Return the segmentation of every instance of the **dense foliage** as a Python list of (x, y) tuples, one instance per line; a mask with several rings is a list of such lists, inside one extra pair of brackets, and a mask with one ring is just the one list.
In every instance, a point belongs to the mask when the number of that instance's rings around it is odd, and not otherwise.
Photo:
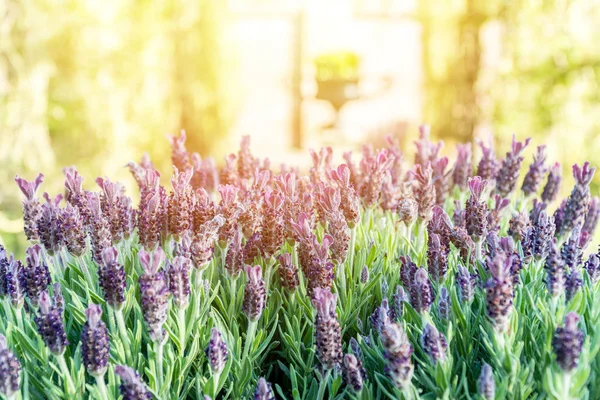
[(253, 157), (248, 136), (220, 171), (211, 164), (194, 165), (185, 147), (185, 136), (171, 137), (173, 170), (170, 190), (160, 185), (160, 175), (148, 158), (128, 165), (140, 189), (140, 202), (135, 209), (119, 183), (97, 177), (98, 191), (83, 190), (83, 179), (73, 167), (65, 170), (65, 194), (37, 196), (44, 175), (32, 181), (15, 178), (23, 194), (24, 231), (31, 243), (24, 263), (0, 249), (0, 332), (0, 392), (8, 398), (178, 399), (183, 398), (325, 399), (346, 398), (464, 399), (591, 398), (600, 391), (600, 287), (600, 254), (582, 257), (599, 220), (600, 202), (588, 189), (595, 170), (589, 163), (572, 167), (576, 185), (553, 214), (546, 207), (556, 201), (561, 183), (560, 166), (547, 164), (544, 146), (540, 146), (522, 181), (519, 174), (529, 140), (513, 142), (505, 157), (497, 158), (494, 150), (481, 142), (483, 157), (475, 164), (469, 144), (460, 146), (454, 165), (438, 153), (444, 143), (431, 143), (427, 129), (423, 127), (411, 168), (393, 139), (383, 150), (365, 146), (360, 163), (344, 153), (345, 163), (335, 167), (330, 147), (311, 154), (314, 164), (307, 175), (286, 166), (276, 173), (267, 161)]

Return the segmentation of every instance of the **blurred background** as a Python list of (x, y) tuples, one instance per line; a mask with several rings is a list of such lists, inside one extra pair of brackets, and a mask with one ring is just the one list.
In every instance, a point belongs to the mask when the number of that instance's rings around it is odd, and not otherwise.
[[(406, 154), (415, 151), (412, 143), (420, 123), (432, 124), (432, 135), (447, 142), (443, 153), (452, 156), (455, 143), (493, 135), (500, 158), (508, 148), (511, 134), (534, 137), (533, 145), (548, 144), (549, 159), (561, 161), (565, 169), (565, 192), (573, 185), (569, 166), (587, 159), (598, 165), (600, 121), (600, 2), (595, 0), (525, 1), (487, 0), (167, 0), (149, 1), (117, 0), (0, 0), (0, 237), (15, 249), (22, 242), (21, 195), (13, 181), (15, 174), (31, 179), (41, 170), (46, 176), (42, 191), (62, 191), (62, 167), (75, 164), (86, 178), (85, 187), (94, 187), (93, 177), (106, 175), (132, 183), (124, 164), (148, 152), (161, 171), (169, 175), (170, 149), (165, 135), (187, 130), (189, 150), (213, 157), (220, 165), (225, 154), (236, 151), (241, 135), (252, 135), (252, 151), (261, 157), (270, 156), (273, 162), (309, 163), (306, 148), (332, 145), (338, 154), (366, 142), (380, 143), (385, 134), (399, 135)], [(525, 164), (529, 165), (535, 146), (529, 146)], [(598, 175), (592, 193), (598, 194)]]

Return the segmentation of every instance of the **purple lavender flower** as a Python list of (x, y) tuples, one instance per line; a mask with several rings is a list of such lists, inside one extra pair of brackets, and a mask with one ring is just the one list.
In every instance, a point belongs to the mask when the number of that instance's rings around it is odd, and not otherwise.
[(26, 288), (26, 283), (23, 268), (21, 261), (12, 259), (8, 267), (5, 278), (6, 292), (14, 308), (21, 308), (24, 303), (24, 296)]
[(561, 255), (564, 261), (565, 266), (571, 269), (578, 267), (582, 261), (582, 248), (580, 244), (581, 236), (582, 234), (581, 227), (577, 226), (573, 230), (570, 235), (568, 240), (564, 243), (561, 249)]
[(474, 292), (476, 285), (476, 281), (477, 277), (475, 274), (471, 274), (468, 269), (461, 265), (458, 266), (458, 271), (456, 274), (455, 281), (457, 282), (459, 290), (459, 294), (461, 301), (469, 303), (473, 300), (474, 296)]
[(461, 145), (457, 145), (457, 158), (454, 166), (452, 170), (453, 185), (458, 187), (462, 190), (466, 189), (468, 180), (472, 173), (472, 160), (471, 143)]
[(433, 301), (433, 293), (430, 281), (426, 269), (420, 267), (416, 272), (412, 283), (410, 287), (410, 302), (414, 309), (419, 313), (428, 312)]
[(413, 281), (417, 268), (416, 264), (411, 259), (410, 255), (406, 255), (404, 256), (400, 256), (399, 258), (401, 262), (400, 277), (402, 283), (407, 290), (410, 290), (411, 285)]
[(477, 177), (470, 178), (468, 183), (471, 194), (466, 204), (465, 215), (466, 228), (473, 241), (477, 242), (485, 236), (487, 228), (487, 215), (488, 209), (486, 203), (482, 199), (482, 195), (487, 185), (487, 181), (481, 179), (480, 177), (476, 176)]
[(44, 175), (40, 173), (34, 181), (30, 182), (18, 176), (15, 177), (15, 181), (24, 195), (26, 196), (23, 201), (24, 231), (28, 240), (33, 242), (39, 239), (38, 234), (37, 225), (38, 221), (41, 216), (41, 209), (38, 200), (35, 198), (37, 190), (43, 181)]
[(454, 205), (455, 205), (453, 217), (453, 222), (455, 226), (464, 228), (466, 223), (465, 218), (466, 218), (465, 211), (462, 207), (462, 202), (459, 200), (454, 200)]
[(550, 171), (548, 175), (547, 182), (543, 190), (541, 197), (542, 201), (546, 203), (550, 203), (556, 199), (560, 190), (560, 187), (562, 179), (562, 174), (561, 167), (559, 163), (555, 163), (550, 169)]
[(422, 347), (426, 354), (428, 354), (431, 359), (433, 363), (441, 362), (443, 363), (446, 359), (446, 350), (448, 346), (444, 335), (437, 330), (436, 327), (428, 323), (425, 326), (425, 327), (421, 336), (421, 343)]
[(523, 160), (522, 154), (524, 150), (528, 145), (531, 138), (527, 138), (524, 143), (520, 142), (517, 142), (515, 134), (513, 135), (511, 151), (507, 152), (506, 157), (503, 161), (499, 170), (498, 171), (496, 179), (496, 192), (503, 197), (507, 197), (515, 188), (519, 174), (520, 167)]
[(448, 291), (445, 287), (441, 287), (438, 299), (438, 311), (439, 315), (442, 320), (447, 320), (450, 318), (451, 306), (451, 299)]
[(81, 349), (83, 362), (88, 372), (94, 376), (103, 376), (107, 369), (110, 353), (110, 345), (109, 341), (108, 330), (101, 318), (102, 312), (100, 305), (91, 304), (85, 312), (87, 320), (82, 329), (81, 338)]
[(499, 166), (493, 147), (493, 143), (490, 143), (490, 146), (486, 146), (483, 141), (478, 141), (479, 146), (481, 147), (482, 153), (482, 157), (478, 165), (476, 175), (481, 177), (489, 182), (495, 183), (496, 177), (498, 172)]
[(565, 286), (566, 300), (569, 301), (576, 295), (583, 285), (583, 278), (580, 269), (573, 269), (569, 274), (566, 280)]
[(487, 216), (487, 225), (488, 231), (498, 232), (500, 229), (500, 222), (502, 213), (510, 204), (510, 200), (507, 198), (503, 198), (499, 195), (494, 195), (494, 207), (490, 209), (490, 210)]
[(509, 222), (509, 226), (508, 233), (516, 242), (523, 242), (526, 238), (530, 223), (530, 218), (526, 211), (514, 213)]
[(512, 265), (511, 256), (507, 257), (504, 253), (499, 253), (491, 260), (489, 260), (488, 265), (491, 275), (490, 279), (486, 283), (486, 310), (496, 330), (501, 333), (508, 331), (509, 317), (513, 307), (514, 290), (512, 282), (512, 277), (510, 273), (510, 269)]
[(261, 316), (266, 304), (266, 296), (265, 283), (262, 278), (262, 271), (260, 266), (258, 265), (253, 267), (249, 266), (245, 266), (245, 269), (248, 279), (245, 289), (242, 310), (250, 321), (257, 321)]
[(369, 270), (366, 264), (365, 264), (361, 270), (360, 281), (362, 284), (366, 284), (369, 280)]
[(90, 227), (90, 236), (92, 248), (93, 259), (97, 264), (101, 264), (101, 257), (102, 251), (112, 245), (112, 237), (109, 223), (106, 218), (102, 213), (100, 199), (97, 193), (88, 192), (87, 195), (89, 209), (91, 214)]
[(565, 271), (564, 262), (557, 244), (556, 239), (551, 242), (549, 253), (545, 261), (544, 268), (546, 271), (546, 276), (545, 280), (546, 286), (550, 294), (554, 297), (556, 297), (563, 293), (565, 288)]
[(592, 253), (589, 257), (585, 264), (585, 268), (593, 284), (596, 284), (600, 278), (600, 256), (596, 253)]
[(580, 318), (576, 313), (570, 312), (565, 317), (564, 326), (556, 329), (552, 342), (552, 346), (556, 355), (556, 360), (561, 369), (566, 372), (570, 372), (578, 366), (579, 360), (583, 346), (584, 334), (577, 326)]
[(69, 343), (65, 331), (63, 322), (62, 307), (54, 303), (46, 291), (43, 291), (39, 297), (39, 311), (35, 319), (38, 331), (44, 342), (51, 352), (56, 355), (62, 355), (66, 347)]
[(546, 211), (542, 211), (536, 220), (532, 221), (533, 225), (529, 227), (523, 246), (528, 256), (534, 256), (542, 260), (548, 253), (549, 247), (555, 232), (555, 227), (551, 217), (546, 214)]
[(352, 388), (352, 390), (356, 392), (360, 392), (364, 384), (364, 377), (363, 372), (362, 363), (355, 355), (351, 354), (346, 354), (343, 359), (343, 366), (342, 368), (343, 380), (346, 385)]
[(63, 243), (63, 234), (59, 220), (59, 205), (63, 197), (60, 193), (52, 200), (47, 193), (44, 193), (44, 197), (46, 201), (41, 207), (41, 215), (37, 222), (38, 234), (39, 239), (49, 255), (53, 255), (61, 250)]
[(60, 228), (59, 229), (63, 236), (63, 240), (66, 247), (70, 254), (76, 257), (81, 257), (85, 252), (87, 248), (86, 241), (86, 231), (81, 217), (77, 208), (69, 203), (67, 203), (66, 207), (60, 210), (58, 218)]
[(433, 216), (432, 210), (436, 202), (436, 192), (432, 177), (432, 168), (428, 163), (427, 166), (416, 165), (412, 174), (417, 184), (413, 189), (413, 193), (418, 205), (418, 216), (425, 222), (429, 221)]
[(191, 290), (190, 287), (189, 271), (191, 267), (191, 260), (179, 256), (174, 258), (172, 262), (169, 265), (167, 272), (169, 290), (173, 296), (173, 301), (176, 306), (181, 309), (185, 309), (189, 303), (189, 298)]
[(77, 208), (83, 220), (84, 226), (88, 227), (91, 223), (92, 216), (88, 205), (87, 192), (82, 188), (83, 178), (75, 168), (64, 168), (65, 180), (65, 198), (68, 203)]
[(139, 281), (141, 293), (141, 304), (145, 322), (152, 341), (161, 342), (165, 337), (165, 331), (163, 326), (167, 319), (169, 305), (168, 300), (169, 296), (169, 292), (164, 272), (160, 270), (165, 259), (165, 255), (162, 249), (157, 248), (152, 255), (142, 249), (139, 253), (140, 261), (144, 269), (144, 274), (139, 277)]
[(284, 229), (283, 212), (282, 208), (284, 203), (284, 194), (277, 190), (266, 191), (264, 195), (263, 210), (263, 220), (261, 233), (262, 239), (261, 244), (263, 254), (267, 257), (274, 255), (281, 247), (284, 241)]
[(448, 263), (446, 249), (443, 248), (441, 244), (439, 235), (434, 233), (430, 237), (430, 242), (427, 255), (428, 257), (428, 268), (430, 276), (437, 282), (442, 282), (445, 278), (448, 267)]
[(446, 171), (449, 161), (447, 157), (443, 157), (433, 162), (432, 167), (433, 171), (432, 178), (436, 193), (436, 204), (442, 206), (446, 199), (450, 190), (450, 181), (452, 170)]
[(118, 254), (116, 248), (110, 247), (103, 250), (102, 255), (103, 262), (98, 270), (99, 284), (104, 293), (104, 298), (107, 304), (116, 310), (120, 310), (123, 306), (125, 301), (126, 279), (126, 274), (123, 266), (117, 260)]
[(20, 390), (21, 372), (21, 364), (19, 360), (15, 355), (12, 350), (9, 349), (7, 345), (6, 338), (0, 334), (0, 393), (4, 395), (8, 399), (13, 399)]
[(115, 367), (115, 372), (121, 379), (121, 383), (119, 387), (120, 392), (123, 397), (123, 400), (148, 400), (152, 399), (152, 395), (138, 373), (133, 369), (124, 365), (119, 365)]
[(600, 218), (600, 197), (594, 196), (591, 201), (589, 206), (587, 215), (586, 215), (582, 229), (582, 231), (592, 236), (595, 232)]
[(384, 349), (384, 357), (386, 362), (385, 369), (386, 373), (396, 387), (401, 389), (409, 385), (413, 375), (414, 367), (411, 360), (413, 349), (406, 334), (400, 325), (396, 323), (391, 323), (384, 326), (381, 333), (381, 339)]
[(280, 279), (281, 286), (288, 289), (290, 291), (295, 291), (299, 284), (298, 271), (297, 267), (292, 263), (292, 257), (290, 253), (285, 253), (278, 256), (279, 266), (278, 271)]
[(537, 147), (537, 151), (534, 157), (534, 160), (525, 176), (522, 186), (522, 190), (525, 196), (529, 196), (536, 193), (539, 188), (543, 178), (547, 170), (547, 168), (544, 164), (546, 160), (546, 145), (542, 145)]
[(388, 300), (384, 298), (380, 306), (376, 307), (373, 313), (369, 318), (372, 326), (375, 331), (380, 332), (381, 328), (386, 324), (390, 322), (389, 319), (390, 308), (389, 307)]
[(9, 257), (8, 259), (5, 248), (0, 244), (0, 297), (6, 296), (8, 292), (7, 289), (7, 282), (6, 278), (8, 271), (10, 265), (12, 261), (12, 255), (10, 260)]
[(315, 324), (315, 342), (317, 350), (317, 354), (322, 368), (326, 370), (336, 368), (340, 363), (342, 359), (342, 343), (341, 328), (337, 316), (336, 309), (337, 295), (332, 293), (329, 289), (315, 288), (312, 302), (317, 312)]
[(275, 396), (270, 383), (266, 381), (263, 377), (259, 378), (254, 394), (253, 400), (275, 400)]
[(212, 328), (210, 340), (205, 350), (205, 353), (208, 360), (209, 365), (213, 373), (217, 374), (221, 372), (224, 368), (228, 360), (229, 356), (229, 351), (227, 345), (224, 341), (220, 332), (216, 328)]
[(396, 293), (393, 294), (392, 299), (392, 305), (390, 311), (390, 319), (396, 322), (400, 321), (402, 317), (404, 308), (404, 303), (409, 301), (408, 296), (401, 285), (396, 285)]
[(483, 399), (488, 400), (495, 400), (496, 390), (495, 381), (492, 369), (488, 363), (484, 363), (481, 370), (477, 383), (478, 394), (482, 396)]
[(321, 193), (318, 192), (317, 203), (323, 212), (323, 216), (327, 224), (327, 231), (331, 236), (333, 240), (330, 248), (332, 259), (339, 265), (345, 261), (349, 248), (350, 236), (346, 221), (340, 209), (341, 201), (339, 189), (334, 189), (331, 187), (325, 187)]
[(576, 226), (583, 221), (587, 212), (591, 200), (590, 195), (590, 190), (589, 185), (594, 175), (596, 168), (591, 166), (588, 161), (580, 168), (576, 163), (573, 167), (573, 174), (576, 180), (576, 184), (567, 200), (564, 210), (564, 214), (561, 220), (560, 229), (557, 233), (561, 237), (572, 230)]
[(46, 290), (51, 281), (48, 266), (43, 262), (41, 254), (41, 248), (39, 245), (35, 245), (28, 248), (26, 251), (27, 256), (26, 261), (26, 268), (23, 269), (23, 281), (25, 284), (25, 292), (31, 302), (34, 306), (38, 304), (38, 299), (41, 293)]

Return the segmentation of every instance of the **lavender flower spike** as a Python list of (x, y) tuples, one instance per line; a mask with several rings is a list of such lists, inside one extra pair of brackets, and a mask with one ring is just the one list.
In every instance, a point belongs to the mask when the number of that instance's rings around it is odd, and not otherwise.
[(473, 240), (473, 241), (478, 242), (486, 235), (487, 229), (487, 219), (488, 207), (482, 199), (483, 193), (487, 185), (487, 181), (482, 179), (483, 178), (477, 176), (469, 179), (468, 184), (471, 194), (466, 204), (465, 213), (465, 223), (467, 231)]
[(575, 312), (571, 312), (566, 315), (564, 325), (563, 327), (558, 327), (555, 332), (552, 342), (552, 346), (556, 355), (556, 360), (561, 369), (566, 372), (570, 372), (577, 367), (582, 349), (584, 337), (583, 333), (578, 327), (578, 323), (580, 318)]
[(118, 262), (117, 258), (118, 254), (116, 248), (112, 247), (102, 250), (102, 258), (103, 262), (101, 266), (98, 270), (99, 280), (99, 284), (104, 293), (104, 299), (109, 306), (116, 310), (120, 310), (123, 306), (125, 301), (126, 279), (126, 274), (123, 266)]
[(490, 144), (490, 146), (486, 146), (483, 141), (479, 141), (478, 143), (481, 148), (482, 152), (482, 157), (478, 165), (476, 175), (490, 182), (495, 182), (496, 177), (499, 167), (493, 147), (493, 143)]
[(315, 325), (315, 341), (319, 360), (323, 369), (332, 369), (336, 367), (340, 364), (342, 357), (341, 328), (337, 316), (336, 309), (337, 295), (330, 292), (330, 289), (315, 288), (312, 302), (317, 311), (317, 315)]
[(0, 393), (4, 395), (8, 399), (14, 399), (16, 395), (20, 390), (21, 372), (21, 364), (19, 360), (11, 350), (7, 346), (6, 338), (0, 334)]
[(543, 190), (541, 197), (542, 201), (546, 203), (550, 203), (556, 199), (559, 193), (562, 179), (562, 174), (561, 167), (559, 163), (555, 163), (550, 169), (550, 171), (548, 175), (547, 182)]
[(520, 167), (523, 160), (522, 154), (524, 150), (528, 145), (531, 138), (527, 138), (524, 143), (516, 141), (516, 135), (513, 135), (511, 151), (507, 153), (505, 158), (498, 172), (496, 179), (496, 192), (506, 198), (515, 188), (519, 174)]
[(141, 380), (140, 376), (136, 371), (129, 367), (124, 365), (119, 365), (115, 367), (115, 372), (121, 379), (121, 384), (119, 387), (120, 392), (123, 397), (123, 400), (148, 400), (152, 399), (152, 395), (146, 386), (146, 384)]
[(396, 387), (401, 389), (409, 385), (413, 375), (414, 367), (411, 360), (413, 349), (406, 334), (400, 325), (396, 323), (391, 323), (384, 326), (381, 333), (381, 339), (384, 349), (384, 357), (386, 362), (385, 369), (386, 373)]
[(87, 320), (83, 327), (81, 335), (81, 347), (83, 362), (88, 372), (93, 376), (103, 376), (107, 369), (110, 352), (110, 345), (107, 327), (101, 319), (102, 311), (100, 305), (91, 304), (85, 312)]
[(438, 301), (438, 311), (439, 315), (442, 320), (447, 320), (450, 318), (451, 300), (449, 293), (445, 286), (440, 289)]
[(26, 249), (26, 268), (23, 269), (23, 283), (25, 288), (25, 292), (33, 305), (37, 305), (39, 296), (47, 288), (50, 283), (50, 275), (48, 267), (42, 260), (41, 255), (41, 248), (39, 245), (35, 245)]
[(421, 342), (423, 349), (430, 357), (433, 363), (441, 362), (443, 363), (446, 359), (446, 350), (448, 345), (444, 336), (432, 325), (428, 323), (425, 327), (422, 334), (421, 338)]
[(433, 301), (433, 293), (430, 280), (429, 280), (427, 272), (424, 268), (419, 268), (415, 274), (410, 289), (410, 300), (411, 304), (416, 311), (420, 313), (424, 312), (428, 312)]
[(279, 262), (279, 266), (278, 270), (281, 286), (287, 289), (292, 292), (295, 291), (299, 284), (298, 272), (298, 268), (292, 263), (292, 255), (289, 253), (285, 253), (276, 257)]
[(556, 239), (554, 239), (550, 246), (550, 251), (545, 261), (544, 268), (546, 271), (546, 276), (545, 280), (546, 286), (550, 294), (554, 297), (558, 297), (564, 292), (565, 286), (565, 271), (564, 262), (557, 244)]
[(44, 342), (51, 352), (57, 356), (62, 355), (68, 343), (67, 337), (65, 331), (63, 322), (62, 309), (59, 305), (53, 303), (50, 297), (46, 291), (43, 291), (39, 298), (39, 312), (35, 319), (38, 331)]
[(488, 363), (484, 363), (482, 367), (481, 372), (478, 379), (477, 384), (478, 393), (486, 400), (494, 400), (495, 398), (496, 390), (494, 377), (492, 369)]
[(174, 258), (167, 271), (169, 290), (172, 294), (174, 304), (180, 309), (184, 309), (188, 306), (190, 293), (191, 291), (189, 273), (191, 266), (191, 261), (187, 258), (178, 256)]
[(454, 186), (458, 186), (462, 190), (466, 189), (468, 180), (472, 173), (472, 161), (471, 142), (463, 145), (457, 145), (457, 157), (452, 173), (453, 182)]
[(35, 197), (37, 190), (43, 181), (44, 175), (40, 173), (34, 181), (30, 182), (18, 176), (15, 177), (15, 181), (25, 196), (23, 203), (24, 225), (24, 231), (28, 240), (33, 241), (38, 240), (37, 223), (41, 215), (41, 209), (39, 203)]
[(455, 280), (457, 282), (459, 289), (459, 293), (461, 301), (471, 303), (469, 302), (473, 301), (476, 284), (476, 275), (471, 274), (468, 269), (461, 265), (459, 265)]
[(6, 291), (13, 307), (20, 309), (24, 304), (24, 296), (26, 288), (26, 284), (23, 272), (23, 266), (20, 260), (11, 259), (5, 277)]
[(245, 269), (248, 279), (245, 289), (243, 304), (243, 311), (250, 321), (257, 321), (261, 316), (266, 304), (266, 294), (265, 283), (262, 277), (262, 271), (260, 265), (253, 266), (255, 267), (246, 266)]
[(498, 253), (494, 258), (487, 263), (492, 277), (486, 283), (486, 306), (487, 313), (498, 332), (502, 333), (508, 330), (510, 312), (512, 311), (513, 305), (514, 290), (512, 282), (512, 277), (510, 273), (510, 269), (512, 265), (512, 254), (509, 258), (503, 253)]
[(362, 369), (362, 364), (360, 360), (353, 354), (346, 354), (343, 359), (343, 368), (342, 370), (344, 383), (353, 389), (356, 392), (360, 392), (364, 384), (364, 378)]
[(585, 268), (593, 284), (596, 284), (600, 278), (600, 255), (596, 253), (592, 253), (589, 257), (585, 264)]
[(209, 365), (213, 373), (220, 373), (224, 368), (229, 356), (229, 351), (227, 345), (223, 340), (221, 333), (216, 329), (216, 328), (212, 328), (210, 340), (205, 350), (205, 353), (209, 363)]
[(573, 167), (573, 173), (576, 183), (571, 193), (566, 202), (564, 209), (559, 231), (557, 232), (558, 236), (563, 236), (569, 232), (583, 220), (588, 210), (589, 204), (591, 200), (590, 195), (590, 190), (589, 185), (594, 175), (596, 168), (590, 167), (590, 163), (586, 162), (582, 167), (576, 164)]
[(253, 399), (256, 400), (275, 400), (275, 396), (272, 389), (271, 384), (262, 377), (258, 380), (254, 394)]
[(547, 170), (544, 164), (546, 159), (546, 146), (542, 145), (537, 147), (537, 151), (533, 162), (530, 167), (525, 177), (521, 188), (526, 197), (536, 193), (540, 186), (542, 180)]
[(165, 255), (161, 248), (157, 248), (152, 257), (144, 249), (140, 250), (139, 255), (140, 260), (145, 272), (139, 279), (141, 294), (141, 304), (145, 322), (152, 340), (159, 343), (165, 338), (165, 331), (163, 326), (167, 319), (169, 303), (168, 305), (169, 292), (164, 272), (159, 270), (165, 259)]

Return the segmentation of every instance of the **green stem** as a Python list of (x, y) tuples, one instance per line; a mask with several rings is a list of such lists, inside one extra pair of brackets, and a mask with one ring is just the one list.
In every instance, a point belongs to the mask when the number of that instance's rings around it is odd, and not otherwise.
[(75, 393), (75, 386), (65, 360), (63, 354), (60, 354), (55, 356), (63, 375), (63, 380), (66, 381), (66, 389), (69, 395), (74, 395)]
[(101, 400), (108, 400), (108, 394), (106, 386), (104, 379), (104, 374), (100, 376), (95, 376), (96, 383), (100, 397)]
[(570, 400), (570, 395), (569, 397), (571, 380), (571, 375), (572, 374), (563, 372), (563, 384), (562, 391), (561, 400)]
[(163, 377), (163, 352), (164, 344), (162, 340), (158, 342), (155, 342), (156, 348), (156, 354), (157, 386), (157, 392), (159, 392), (162, 385)]
[(221, 371), (213, 373), (213, 383), (214, 381), (213, 388), (212, 399), (217, 399), (217, 396), (220, 390), (219, 386), (219, 382), (221, 373)]
[(350, 269), (353, 275), (354, 273), (354, 252), (356, 237), (356, 227), (351, 228), (351, 234), (349, 252), (348, 261)]
[(180, 347), (180, 355), (183, 356), (185, 348), (186, 334), (186, 318), (185, 314), (186, 310), (185, 308), (179, 308), (177, 311), (178, 331), (179, 335)]
[(322, 400), (324, 399), (325, 391), (327, 387), (327, 383), (328, 383), (331, 372), (332, 371), (328, 369), (325, 375), (321, 380), (319, 384), (318, 396), (317, 397), (318, 400)]
[(129, 340), (129, 337), (123, 315), (122, 308), (114, 311), (118, 327), (119, 333), (121, 337), (122, 342), (125, 349), (128, 360), (132, 360), (131, 351)]
[(249, 353), (249, 351), (255, 336), (257, 325), (257, 321), (249, 321), (246, 336), (244, 349), (242, 361), (246, 359)]

